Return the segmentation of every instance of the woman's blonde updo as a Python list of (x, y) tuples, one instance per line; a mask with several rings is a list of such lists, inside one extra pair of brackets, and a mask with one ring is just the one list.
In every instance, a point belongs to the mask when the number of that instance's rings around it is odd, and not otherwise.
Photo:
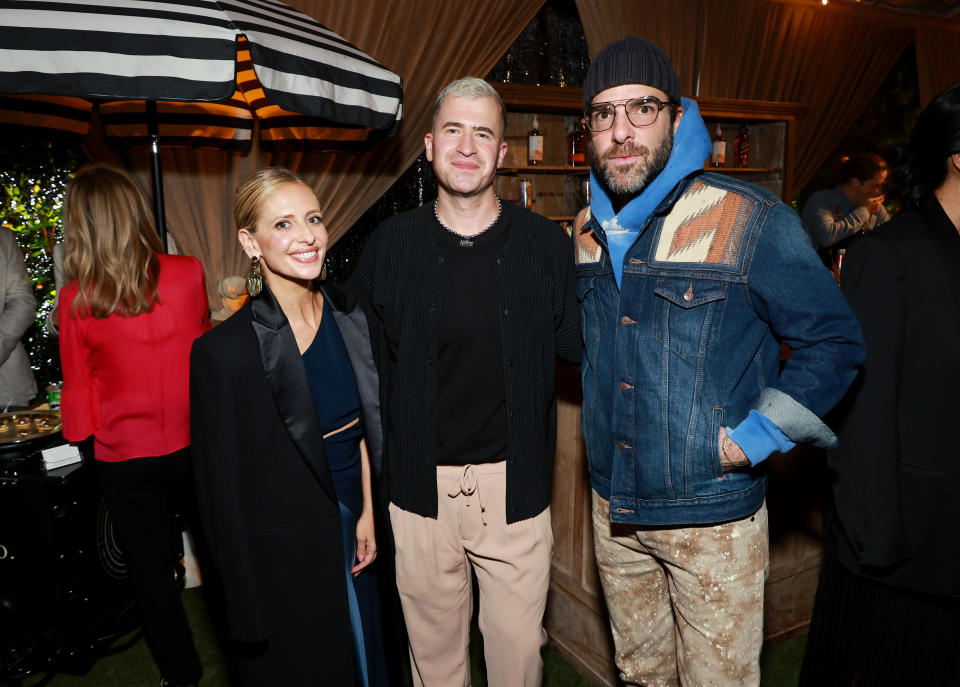
[(301, 184), (310, 188), (301, 178), (286, 168), (280, 167), (268, 167), (254, 173), (238, 186), (234, 194), (233, 213), (236, 229), (255, 233), (256, 225), (264, 202), (280, 187), (287, 184)]

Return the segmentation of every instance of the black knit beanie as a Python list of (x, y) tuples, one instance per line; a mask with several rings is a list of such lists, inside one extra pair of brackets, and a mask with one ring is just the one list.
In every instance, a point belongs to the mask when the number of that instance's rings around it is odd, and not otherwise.
[(591, 63), (583, 84), (583, 103), (585, 111), (597, 93), (606, 89), (626, 84), (642, 84), (654, 87), (666, 93), (670, 101), (680, 103), (678, 77), (667, 55), (657, 46), (646, 39), (635, 36), (628, 36), (609, 44), (602, 49)]

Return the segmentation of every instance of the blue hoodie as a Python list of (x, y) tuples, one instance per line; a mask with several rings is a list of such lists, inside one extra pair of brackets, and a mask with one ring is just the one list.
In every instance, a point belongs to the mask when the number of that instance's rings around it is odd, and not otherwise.
[(591, 211), (601, 225), (606, 235), (611, 262), (618, 288), (621, 282), (623, 262), (626, 253), (653, 212), (682, 179), (692, 173), (703, 169), (703, 164), (711, 149), (711, 140), (696, 102), (687, 98), (682, 98), (683, 116), (675, 134), (670, 158), (663, 170), (635, 197), (618, 213), (614, 213), (611, 201), (604, 187), (592, 170), (590, 175), (591, 193)]

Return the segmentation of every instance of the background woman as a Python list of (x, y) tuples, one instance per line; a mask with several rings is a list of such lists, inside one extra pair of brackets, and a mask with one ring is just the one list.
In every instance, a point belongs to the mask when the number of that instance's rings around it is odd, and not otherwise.
[(105, 497), (125, 556), (146, 639), (166, 685), (196, 684), (202, 672), (174, 576), (176, 534), (172, 526), (171, 490), (190, 494), (189, 353), (193, 341), (210, 327), (202, 265), (195, 258), (163, 254), (148, 201), (133, 181), (121, 171), (99, 163), (80, 169), (66, 192), (64, 224), (68, 283), (60, 294), (58, 312), (63, 385), (61, 410), (64, 437), (74, 442), (93, 436), (94, 453)]
[(269, 168), (256, 173), (236, 190), (234, 214), (240, 241), (252, 264), (248, 284), (252, 298), (243, 308), (196, 343), (193, 350), (191, 385), (197, 484), (203, 522), (223, 579), (230, 633), (242, 643), (238, 675), (245, 685), (377, 685), (385, 682), (374, 579), (366, 569), (376, 556), (371, 489), (371, 460), (379, 466), (381, 441), (377, 379), (366, 320), (357, 302), (330, 284), (318, 288), (327, 246), (327, 235), (315, 193), (287, 169)]
[(862, 325), (868, 351), (861, 372), (838, 411), (840, 445), (828, 458), (833, 478), (834, 509), (827, 523), (826, 550), (801, 683), (813, 685), (960, 685), (960, 547), (956, 546), (960, 512), (960, 453), (953, 430), (960, 414), (960, 145), (960, 86), (958, 82), (938, 95), (921, 114), (912, 135), (905, 164), (894, 173), (911, 209), (849, 247), (842, 275), (842, 287)]
[(888, 172), (886, 160), (874, 153), (865, 153), (848, 158), (838, 171), (838, 184), (835, 188), (821, 190), (813, 193), (804, 205), (802, 212), (802, 222), (816, 249), (827, 266), (832, 266), (834, 258), (831, 249), (845, 248), (850, 237), (870, 231), (889, 221), (890, 217), (883, 205), (885, 199), (884, 186)]

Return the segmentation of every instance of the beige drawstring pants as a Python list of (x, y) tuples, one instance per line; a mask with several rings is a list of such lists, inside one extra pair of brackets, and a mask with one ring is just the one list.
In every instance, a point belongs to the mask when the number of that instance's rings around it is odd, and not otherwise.
[(506, 462), (461, 466), (437, 466), (438, 518), (424, 517), (390, 505), (390, 514), (396, 542), (396, 567), (397, 583), (408, 633), (414, 687), (466, 687), (470, 686), (469, 637), (473, 607), (471, 569), (476, 573), (479, 590), (479, 626), (483, 635), (488, 684), (492, 687), (540, 687), (543, 667), (540, 651), (546, 641), (543, 620), (549, 584), (553, 540), (549, 507), (533, 518), (507, 525), (506, 520)]

